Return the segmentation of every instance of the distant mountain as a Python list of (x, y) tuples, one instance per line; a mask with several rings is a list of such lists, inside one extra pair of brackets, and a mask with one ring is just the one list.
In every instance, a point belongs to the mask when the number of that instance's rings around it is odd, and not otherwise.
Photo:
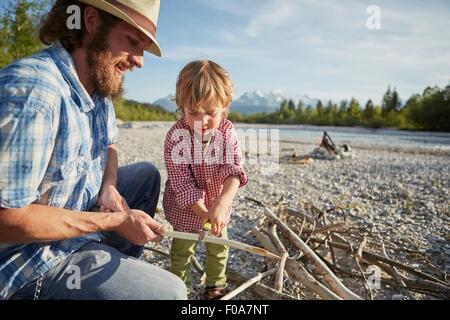
[(169, 95), (167, 96), (159, 99), (153, 102), (153, 104), (158, 105), (171, 112), (175, 112), (175, 111), (177, 107), (175, 103), (172, 99), (173, 95)]
[(243, 114), (250, 114), (258, 112), (273, 112), (277, 110), (280, 106), (283, 100), (287, 100), (292, 99), (297, 107), (297, 105), (299, 100), (302, 100), (306, 107), (309, 103), (314, 108), (317, 104), (319, 99), (313, 99), (306, 95), (299, 95), (293, 96), (285, 94), (279, 91), (274, 91), (264, 92), (257, 90), (251, 92), (247, 92), (243, 94), (236, 100), (232, 103), (231, 107), (233, 111), (239, 112)]
[[(237, 99), (232, 102), (231, 107), (231, 111), (239, 112), (246, 115), (261, 112), (274, 112), (279, 108), (282, 101), (292, 99), (297, 107), (298, 100), (302, 100), (306, 107), (308, 104), (314, 107), (318, 104), (318, 99), (313, 99), (306, 95), (297, 95), (293, 96), (284, 94), (278, 91), (263, 92), (256, 90), (252, 92), (246, 92)], [(176, 110), (176, 106), (175, 102), (171, 100), (172, 95), (168, 95), (167, 97), (159, 99), (153, 102), (153, 104), (159, 105), (172, 112)]]

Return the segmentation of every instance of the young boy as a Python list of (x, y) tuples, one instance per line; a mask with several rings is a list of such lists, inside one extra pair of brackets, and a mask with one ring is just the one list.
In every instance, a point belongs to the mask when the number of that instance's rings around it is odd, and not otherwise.
[[(176, 98), (177, 110), (181, 117), (169, 131), (166, 137), (164, 150), (165, 162), (168, 174), (163, 201), (165, 215), (176, 231), (198, 233), (202, 228), (204, 222), (210, 221), (213, 235), (226, 237), (232, 202), (238, 188), (247, 184), (248, 178), (241, 161), (241, 151), (233, 124), (226, 118), (229, 106), (232, 100), (232, 83), (227, 72), (217, 64), (207, 59), (188, 63), (180, 73), (176, 86)], [(206, 243), (207, 252), (206, 263), (206, 278), (205, 299), (217, 299), (225, 294), (226, 280), (225, 272), (228, 255), (228, 247), (221, 245)], [(188, 288), (191, 288), (190, 269), (198, 241), (173, 239), (171, 250), (171, 271), (185, 282)]]

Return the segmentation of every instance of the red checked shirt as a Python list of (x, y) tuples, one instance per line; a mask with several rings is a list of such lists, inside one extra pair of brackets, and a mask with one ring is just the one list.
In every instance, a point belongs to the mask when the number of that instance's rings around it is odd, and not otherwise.
[[(243, 168), (241, 151), (234, 126), (228, 119), (222, 119), (218, 128), (212, 131), (208, 145), (203, 150), (201, 139), (197, 138), (184, 119), (180, 119), (172, 126), (166, 137), (164, 149), (165, 162), (168, 175), (163, 200), (163, 205), (166, 217), (176, 231), (196, 233), (201, 229), (201, 221), (189, 206), (202, 200), (208, 210), (221, 193), (224, 181), (231, 176), (238, 176), (240, 180), (240, 188), (248, 183), (248, 177)], [(226, 217), (230, 218), (231, 208), (226, 211)]]

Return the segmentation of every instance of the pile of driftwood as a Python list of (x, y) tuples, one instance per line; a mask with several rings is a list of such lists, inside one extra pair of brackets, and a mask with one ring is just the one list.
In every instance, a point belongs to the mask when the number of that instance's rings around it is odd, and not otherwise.
[[(307, 203), (296, 209), (285, 207), (274, 209), (257, 200), (246, 198), (257, 203), (264, 208), (264, 215), (252, 229), (254, 235), (266, 250), (281, 257), (280, 259), (267, 258), (268, 270), (251, 279), (243, 279), (239, 272), (228, 270), (228, 279), (242, 284), (222, 298), (229, 299), (249, 288), (258, 295), (267, 299), (331, 299), (335, 300), (346, 299), (372, 299), (376, 298), (409, 299), (433, 298), (450, 299), (450, 284), (446, 274), (437, 269), (432, 272), (426, 272), (417, 266), (395, 260), (396, 252), (403, 249), (394, 246), (386, 245), (379, 234), (375, 235), (353, 225), (348, 217), (344, 215), (341, 220), (336, 221), (336, 215), (332, 212), (336, 207), (325, 212)], [(307, 294), (295, 297), (283, 288), (286, 277), (298, 282)], [(375, 294), (382, 291), (384, 287), (397, 294), (388, 296)], [(388, 257), (387, 248), (392, 251)]]

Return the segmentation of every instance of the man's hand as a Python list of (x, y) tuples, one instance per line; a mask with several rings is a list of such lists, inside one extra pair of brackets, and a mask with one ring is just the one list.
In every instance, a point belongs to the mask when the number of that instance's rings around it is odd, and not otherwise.
[(163, 239), (163, 235), (165, 234), (166, 230), (164, 226), (153, 219), (149, 215), (144, 212), (140, 210), (130, 210), (126, 212), (117, 212), (117, 214), (123, 214), (124, 216), (123, 222), (114, 230), (118, 233), (123, 237), (131, 242), (136, 245), (144, 245), (149, 242), (159, 242)]
[(126, 201), (120, 194), (115, 186), (111, 185), (104, 187), (101, 191), (97, 203), (100, 209), (100, 212), (115, 212), (124, 211), (128, 212), (130, 209)]

